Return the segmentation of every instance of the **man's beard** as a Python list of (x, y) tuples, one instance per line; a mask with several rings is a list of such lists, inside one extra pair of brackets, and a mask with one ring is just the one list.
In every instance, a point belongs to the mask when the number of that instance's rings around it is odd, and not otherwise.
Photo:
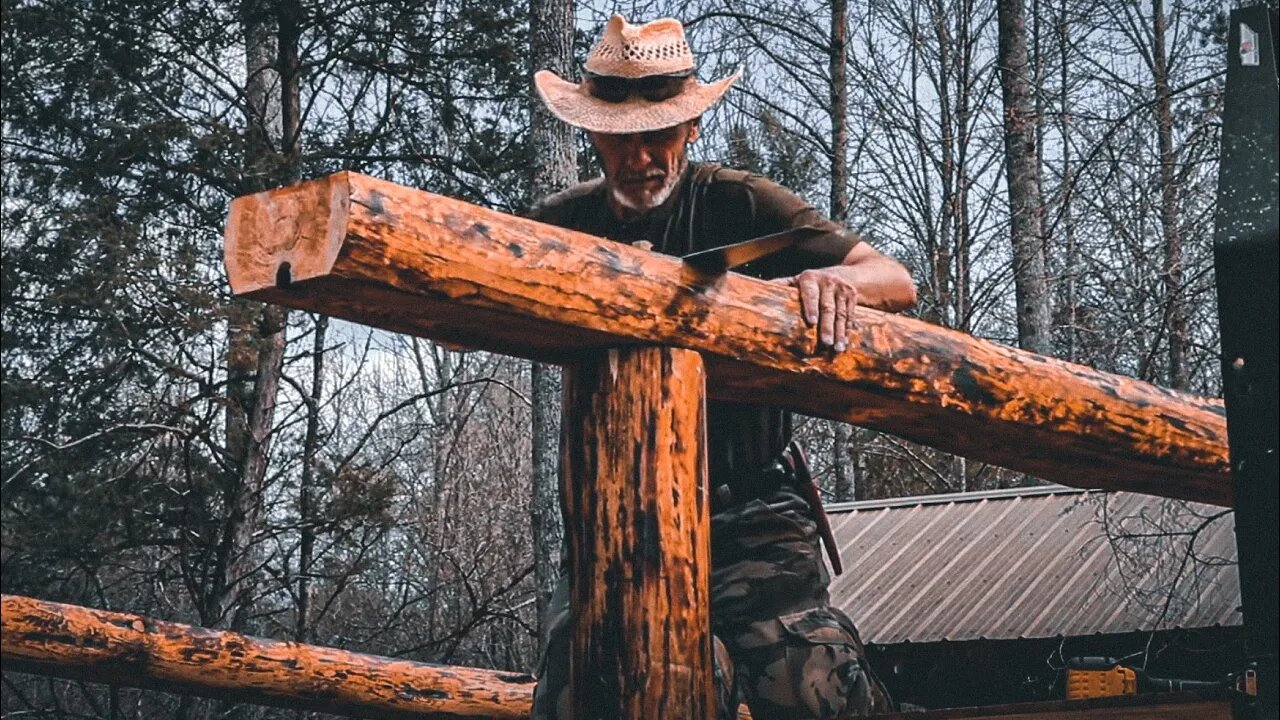
[(662, 205), (670, 196), (681, 179), (687, 161), (682, 161), (676, 170), (667, 174), (660, 188), (643, 198), (638, 198), (624, 192), (617, 184), (611, 188), (612, 197), (617, 204), (636, 213), (644, 213)]

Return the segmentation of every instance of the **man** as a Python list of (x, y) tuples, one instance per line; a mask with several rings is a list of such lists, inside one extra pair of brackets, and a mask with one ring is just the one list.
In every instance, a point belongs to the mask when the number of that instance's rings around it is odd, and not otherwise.
[[(815, 328), (821, 353), (845, 350), (856, 304), (897, 311), (914, 305), (915, 288), (906, 270), (818, 212), (792, 193), (762, 177), (713, 165), (688, 163), (686, 148), (700, 137), (700, 117), (730, 88), (738, 73), (709, 84), (699, 83), (681, 23), (669, 18), (635, 27), (615, 14), (586, 62), (583, 82), (573, 83), (544, 70), (535, 75), (535, 85), (553, 115), (587, 132), (604, 168), (604, 178), (578, 185), (540, 201), (530, 213), (535, 219), (677, 256), (805, 225), (825, 231), (783, 251), (735, 269), (797, 287), (806, 323)], [(871, 688), (854, 623), (827, 602), (828, 573), (820, 558), (815, 513), (796, 485), (795, 458), (788, 455), (792, 416), (778, 408), (711, 402), (708, 406), (708, 455), (713, 493), (711, 594), (719, 716), (734, 717), (741, 699), (759, 720), (846, 717), (869, 711)], [(568, 668), (570, 629), (567, 582), (562, 581), (550, 603), (548, 647), (540, 664), (533, 718), (569, 718)]]

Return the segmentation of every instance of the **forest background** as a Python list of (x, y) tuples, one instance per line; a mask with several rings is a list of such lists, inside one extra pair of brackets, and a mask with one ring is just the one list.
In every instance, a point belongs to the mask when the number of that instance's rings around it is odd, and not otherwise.
[[(1196, 393), (1220, 395), (1211, 245), (1224, 67), (1226, 5), (1175, 0), (873, 0), (797, 6), (756, 0), (618, 3), (354, 0), (306, 1), (4, 0), (1, 32), (3, 379), (0, 585), (7, 592), (417, 660), (531, 671), (537, 657), (539, 612), (560, 551), (554, 518), (555, 370), (488, 353), (460, 353), (421, 340), (230, 298), (221, 259), (221, 232), (232, 197), (346, 168), (517, 214), (547, 190), (599, 172), (583, 137), (548, 122), (531, 97), (530, 71), (550, 65), (573, 74), (614, 9), (637, 21), (674, 14), (685, 22), (705, 81), (743, 65), (744, 78), (707, 118), (693, 157), (760, 172), (793, 189), (906, 264), (919, 285), (918, 317), (994, 340)], [(869, 431), (807, 419), (800, 426), (829, 500), (853, 500), (1004, 487), (1038, 481)], [(4, 716), (139, 718), (285, 715), (278, 711), (4, 674)]]

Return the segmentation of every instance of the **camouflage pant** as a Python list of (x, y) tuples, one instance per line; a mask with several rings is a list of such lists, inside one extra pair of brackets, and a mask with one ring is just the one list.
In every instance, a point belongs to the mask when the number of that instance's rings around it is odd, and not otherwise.
[[(786, 720), (844, 718), (868, 714), (871, 707), (871, 689), (857, 632), (848, 617), (828, 604), (828, 575), (820, 557), (815, 524), (806, 502), (787, 487), (762, 500), (753, 500), (712, 515), (711, 617), (715, 644), (715, 679), (719, 719), (736, 718), (738, 702), (746, 702), (756, 720)], [(549, 635), (540, 665), (532, 715), (534, 720), (570, 720), (568, 669), (571, 636), (568, 581), (563, 577), (549, 605), (547, 624)]]

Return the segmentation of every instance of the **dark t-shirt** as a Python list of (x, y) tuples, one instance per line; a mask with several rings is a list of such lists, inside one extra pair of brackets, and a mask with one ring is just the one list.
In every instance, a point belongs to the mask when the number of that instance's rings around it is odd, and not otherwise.
[[(804, 270), (839, 264), (859, 240), (854, 234), (820, 214), (800, 197), (764, 177), (709, 164), (690, 164), (670, 197), (661, 206), (628, 223), (617, 218), (609, 208), (603, 178), (585, 182), (543, 199), (531, 209), (530, 218), (625, 243), (649, 241), (655, 251), (677, 256), (742, 241), (794, 227), (813, 226), (829, 231), (781, 252), (734, 269), (743, 274), (766, 279), (792, 276)], [(778, 457), (791, 439), (791, 413), (774, 407), (712, 401), (708, 405), (709, 465), (714, 484), (730, 482), (737, 475), (754, 473)]]

